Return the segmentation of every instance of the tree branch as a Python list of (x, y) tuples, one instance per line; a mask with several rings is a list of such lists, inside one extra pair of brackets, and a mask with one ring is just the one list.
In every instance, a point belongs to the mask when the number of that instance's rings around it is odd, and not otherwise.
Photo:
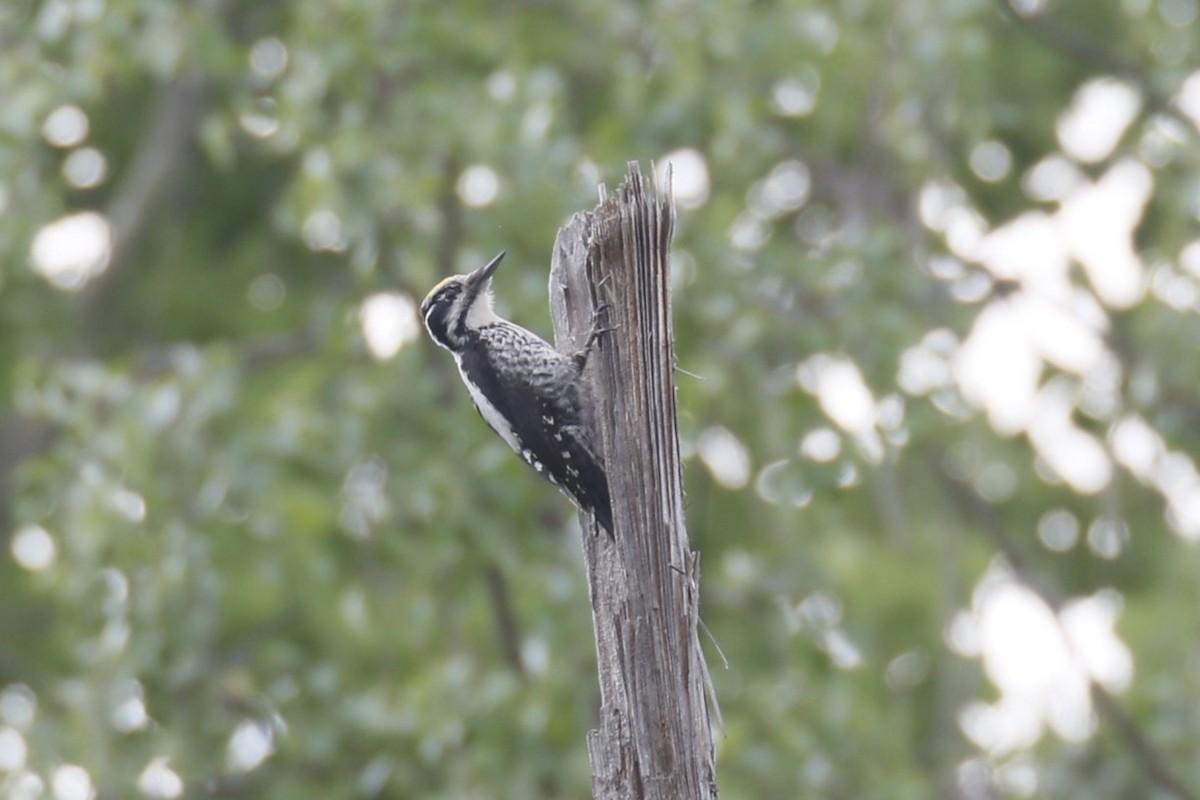
[(489, 597), (495, 618), (497, 639), (503, 656), (515, 672), (523, 678), (528, 678), (520, 652), (520, 634), (506, 577), (497, 564), (490, 560), (484, 564), (484, 573)]
[[(1067, 601), (1066, 593), (1048, 576), (1037, 571), (1021, 546), (1002, 525), (993, 508), (972, 492), (968, 487), (952, 478), (939, 468), (937, 473), (954, 506), (975, 522), (976, 526), (1007, 560), (1017, 579), (1040, 598), (1052, 610), (1065, 642), (1072, 641), (1062, 626), (1060, 614)], [(1200, 796), (1176, 774), (1161, 751), (1115, 696), (1088, 674), (1089, 689), (1099, 715), (1116, 735), (1136, 756), (1135, 760), (1148, 781), (1178, 800), (1200, 800)]]
[(631, 165), (624, 183), (590, 214), (575, 214), (556, 238), (550, 285), (551, 309), (559, 351), (579, 352), (595, 329), (598, 308), (606, 311), (598, 346), (586, 363), (585, 378), (593, 388), (595, 438), (605, 463), (613, 505), (614, 537), (605, 536), (593, 523), (586, 525), (583, 545), (596, 638), (601, 698), (600, 727), (589, 734), (594, 796), (603, 800), (713, 798), (717, 795), (711, 731), (704, 693), (711, 684), (698, 637), (698, 574), (696, 554), (690, 550), (684, 520), (675, 402), (674, 359), (669, 282), (669, 254), (674, 221), (672, 199), (648, 187), (636, 163)]
[(1133, 85), (1144, 100), (1147, 108), (1153, 113), (1159, 114), (1180, 124), (1185, 130), (1194, 135), (1195, 129), (1191, 121), (1181, 113), (1168, 96), (1157, 89), (1141, 65), (1116, 53), (1100, 44), (1054, 22), (1041, 13), (1021, 14), (1012, 4), (1012, 0), (994, 0), (1002, 14), (1016, 26), (1049, 49), (1085, 67), (1116, 75)]
[[(195, 69), (174, 76), (160, 86), (151, 107), (149, 124), (145, 126), (135, 149), (135, 155), (114, 190), (103, 212), (110, 225), (112, 244), (108, 271), (89, 283), (81, 304), (81, 320), (90, 335), (102, 330), (111, 322), (112, 293), (116, 291), (117, 276), (130, 264), (140, 238), (149, 227), (168, 192), (181, 185), (195, 146), (197, 132), (206, 112), (205, 97), (210, 78)], [(194, 4), (196, 18), (214, 24), (222, 24), (227, 0), (197, 0)]]

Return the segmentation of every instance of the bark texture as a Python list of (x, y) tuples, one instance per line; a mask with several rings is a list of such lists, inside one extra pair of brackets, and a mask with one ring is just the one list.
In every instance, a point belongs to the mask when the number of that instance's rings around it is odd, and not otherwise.
[(676, 415), (669, 256), (675, 216), (669, 187), (650, 188), (635, 162), (619, 188), (593, 211), (574, 215), (556, 237), (550, 284), (550, 300), (557, 347), (564, 352), (581, 352), (593, 330), (601, 330), (587, 359), (584, 375), (592, 394), (592, 426), (605, 463), (612, 499), (615, 536), (610, 538), (585, 517), (583, 545), (596, 638), (601, 699), (599, 727), (588, 734), (595, 798), (606, 800), (712, 798), (717, 796), (711, 729), (706, 697), (710, 682), (698, 635), (698, 555), (690, 550), (685, 524)]

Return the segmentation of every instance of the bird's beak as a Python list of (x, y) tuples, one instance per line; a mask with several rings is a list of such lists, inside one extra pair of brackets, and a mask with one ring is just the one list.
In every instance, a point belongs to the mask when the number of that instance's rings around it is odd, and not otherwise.
[(507, 251), (502, 251), (485, 265), (471, 273), (468, 277), (469, 283), (474, 287), (482, 287), (489, 281), (503, 259)]

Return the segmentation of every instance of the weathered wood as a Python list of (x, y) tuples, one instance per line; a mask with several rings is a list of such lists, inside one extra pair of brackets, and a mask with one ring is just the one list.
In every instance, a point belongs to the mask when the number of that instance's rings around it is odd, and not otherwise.
[(584, 380), (592, 387), (592, 424), (606, 467), (612, 500), (615, 538), (610, 539), (585, 517), (584, 551), (595, 632), (601, 694), (599, 727), (587, 736), (593, 771), (593, 796), (599, 800), (710, 798), (717, 797), (711, 728), (706, 704), (707, 670), (698, 639), (698, 559), (690, 549), (685, 526), (676, 415), (669, 259), (675, 212), (669, 190), (650, 188), (634, 162), (621, 186), (592, 212), (576, 214), (556, 237), (550, 283), (551, 308), (557, 347), (564, 352), (581, 351), (595, 326), (603, 330), (587, 361)]

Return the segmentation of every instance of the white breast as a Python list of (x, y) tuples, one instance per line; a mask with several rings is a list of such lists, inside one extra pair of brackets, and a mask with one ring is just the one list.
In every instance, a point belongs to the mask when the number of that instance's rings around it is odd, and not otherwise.
[(469, 380), (463, 371), (461, 358), (455, 353), (455, 360), (474, 404), (490, 427), (517, 453), (521, 453), (521, 444), (508, 422), (482, 392)]

